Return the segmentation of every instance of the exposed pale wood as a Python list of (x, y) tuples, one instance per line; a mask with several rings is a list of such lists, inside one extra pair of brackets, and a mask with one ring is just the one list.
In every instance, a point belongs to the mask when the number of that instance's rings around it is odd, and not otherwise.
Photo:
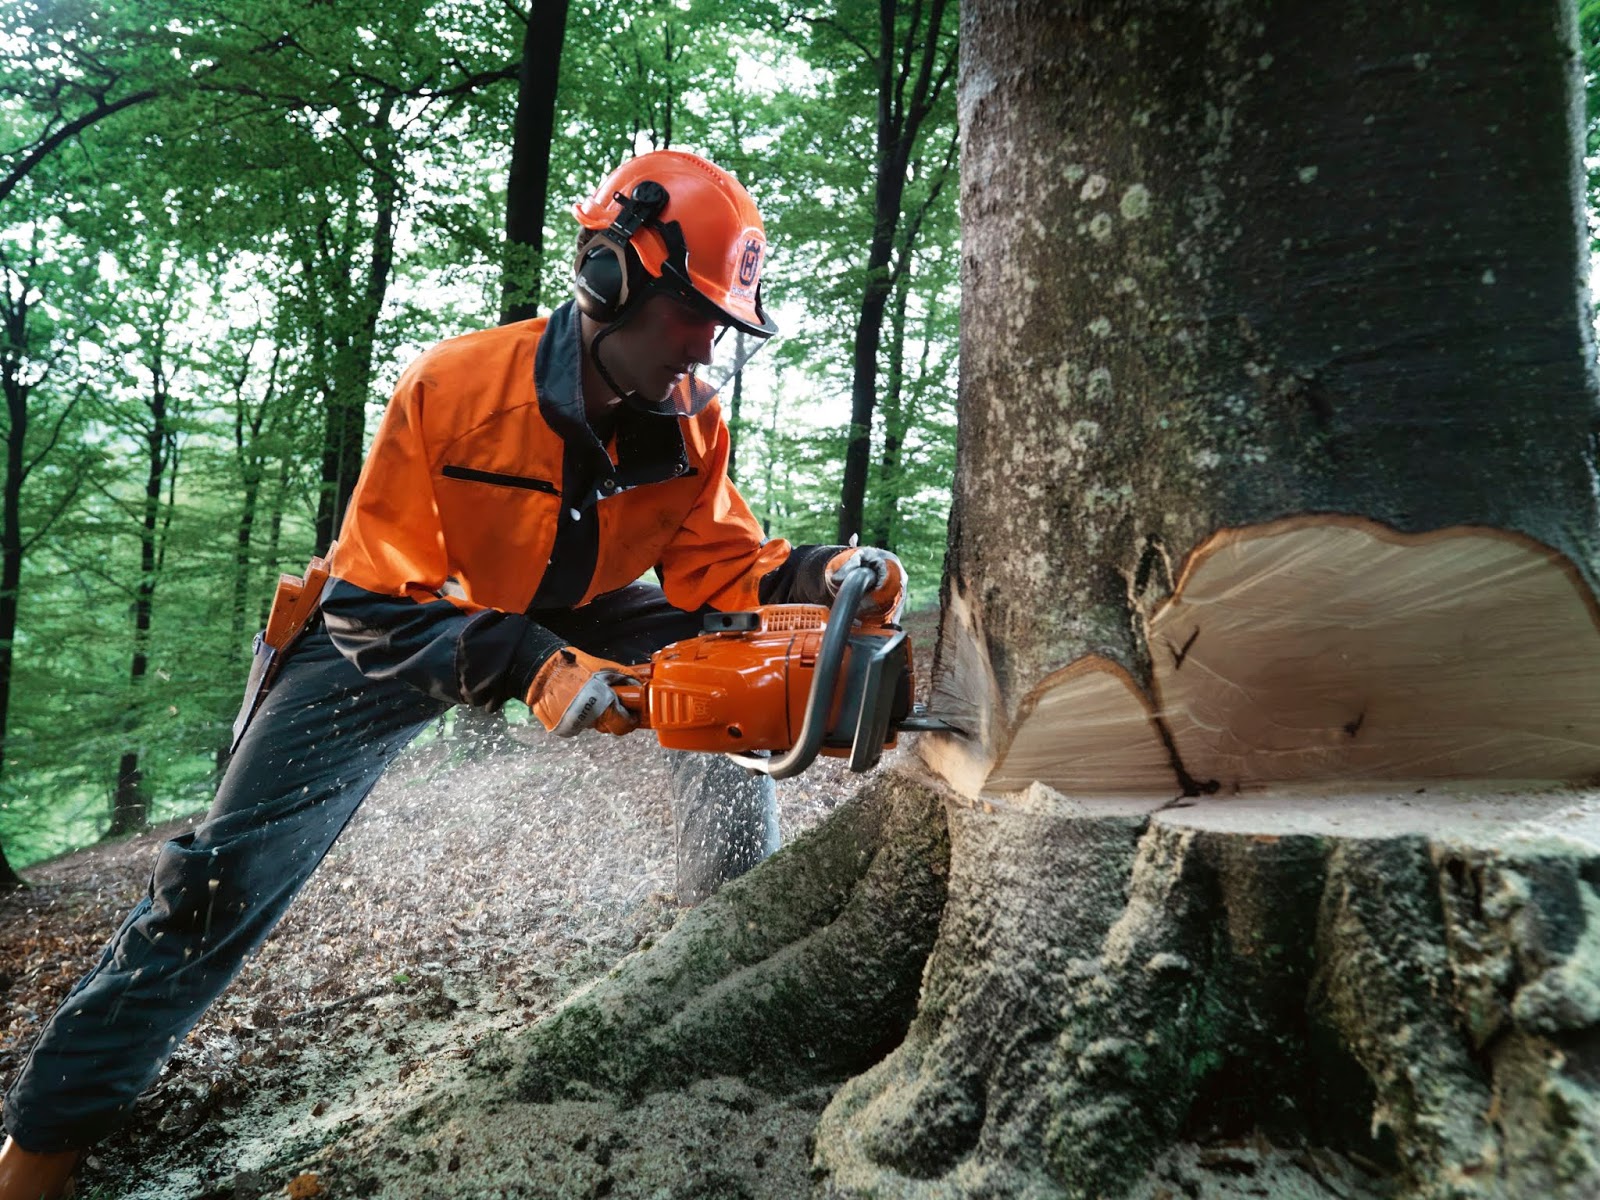
[(1356, 518), (1318, 517), (1222, 532), (1202, 545), (1185, 565), (1174, 597), (1155, 614), (1150, 631), (1158, 707), (1190, 775), (1228, 790), (1288, 781), (1481, 779), (1578, 782), (1600, 777), (1600, 627), (1593, 598), (1561, 556), (1519, 535), (1464, 527), (1408, 536)]
[(987, 780), (985, 789), (1004, 792), (1026, 788), (1036, 781), (1062, 793), (1174, 793), (1177, 777), (1154, 722), (1148, 698), (1123, 668), (1106, 659), (1090, 655), (1045, 680), (1024, 705), (1016, 737)]
[(998, 736), (996, 723), (1003, 707), (988, 652), (981, 614), (958, 577), (949, 577), (943, 598), (941, 626), (931, 674), (930, 712), (962, 731), (960, 735), (918, 737), (917, 750), (932, 771), (962, 796), (975, 796), (992, 769)]
[(1217, 533), (1188, 556), (1173, 596), (1157, 610), (1149, 626), (1154, 696), (1149, 698), (1120, 665), (1089, 655), (1043, 680), (1024, 700), (1011, 744), (982, 786), (989, 791), (1016, 791), (1038, 781), (1067, 794), (1235, 791), (1283, 783), (1339, 784), (1447, 780), (1584, 782), (1600, 778), (1600, 609), (1575, 569), (1561, 555), (1521, 535), (1467, 526), (1409, 535), (1354, 516), (1308, 516)]

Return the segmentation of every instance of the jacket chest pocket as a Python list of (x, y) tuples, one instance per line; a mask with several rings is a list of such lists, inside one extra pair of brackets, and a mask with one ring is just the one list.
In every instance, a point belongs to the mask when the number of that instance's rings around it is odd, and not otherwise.
[(434, 489), (449, 571), (463, 582), (472, 601), (517, 613), (526, 607), (538, 585), (553, 548), (560, 507), (559, 487), (552, 481), (539, 477), (446, 463), (434, 478)]
[(489, 471), (460, 465), (447, 464), (441, 467), (441, 475), (449, 479), (531, 491), (559, 496), (559, 489), (551, 481), (535, 477)]

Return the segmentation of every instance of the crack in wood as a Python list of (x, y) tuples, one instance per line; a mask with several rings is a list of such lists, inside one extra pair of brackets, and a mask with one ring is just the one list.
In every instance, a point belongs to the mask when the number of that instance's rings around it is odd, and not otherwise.
[(1155, 532), (1146, 536), (1141, 556), (1134, 573), (1132, 596), (1136, 602), (1149, 584), (1152, 574), (1159, 574), (1159, 585), (1167, 595), (1174, 589), (1170, 562), (1161, 536)]
[(1184, 643), (1181, 648), (1175, 648), (1170, 640), (1166, 642), (1169, 652), (1173, 657), (1173, 666), (1174, 670), (1180, 669), (1189, 652), (1200, 632), (1197, 626)]
[(1171, 801), (1167, 807), (1178, 805), (1184, 798), (1215, 794), (1221, 786), (1217, 779), (1198, 781), (1188, 772), (1181, 759), (1174, 739), (1164, 719), (1154, 715), (1151, 720), (1166, 750), (1169, 762), (1179, 782), (1180, 794)]

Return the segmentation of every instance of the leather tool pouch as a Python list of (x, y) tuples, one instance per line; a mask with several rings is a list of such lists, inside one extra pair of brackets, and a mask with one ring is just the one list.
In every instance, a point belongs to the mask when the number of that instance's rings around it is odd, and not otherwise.
[(240, 709), (233, 726), (230, 754), (236, 750), (251, 721), (271, 687), (289, 651), (319, 611), (321, 595), (330, 573), (326, 558), (312, 557), (304, 578), (287, 574), (280, 575), (265, 630), (255, 634), (251, 664)]

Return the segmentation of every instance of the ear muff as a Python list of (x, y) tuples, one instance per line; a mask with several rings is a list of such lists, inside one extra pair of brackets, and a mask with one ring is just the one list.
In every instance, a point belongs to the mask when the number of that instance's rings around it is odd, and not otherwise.
[(638, 267), (636, 256), (610, 240), (606, 233), (600, 233), (580, 253), (575, 265), (573, 290), (576, 305), (582, 313), (603, 324), (609, 324), (619, 317), (635, 290), (631, 285)]
[(573, 291), (576, 305), (582, 313), (599, 322), (609, 324), (619, 319), (644, 286), (646, 273), (636, 254), (631, 251), (629, 244), (640, 228), (654, 219), (667, 204), (669, 197), (666, 189), (653, 180), (640, 181), (627, 198), (618, 193), (615, 198), (622, 207), (610, 228), (599, 231), (579, 253), (574, 265)]

